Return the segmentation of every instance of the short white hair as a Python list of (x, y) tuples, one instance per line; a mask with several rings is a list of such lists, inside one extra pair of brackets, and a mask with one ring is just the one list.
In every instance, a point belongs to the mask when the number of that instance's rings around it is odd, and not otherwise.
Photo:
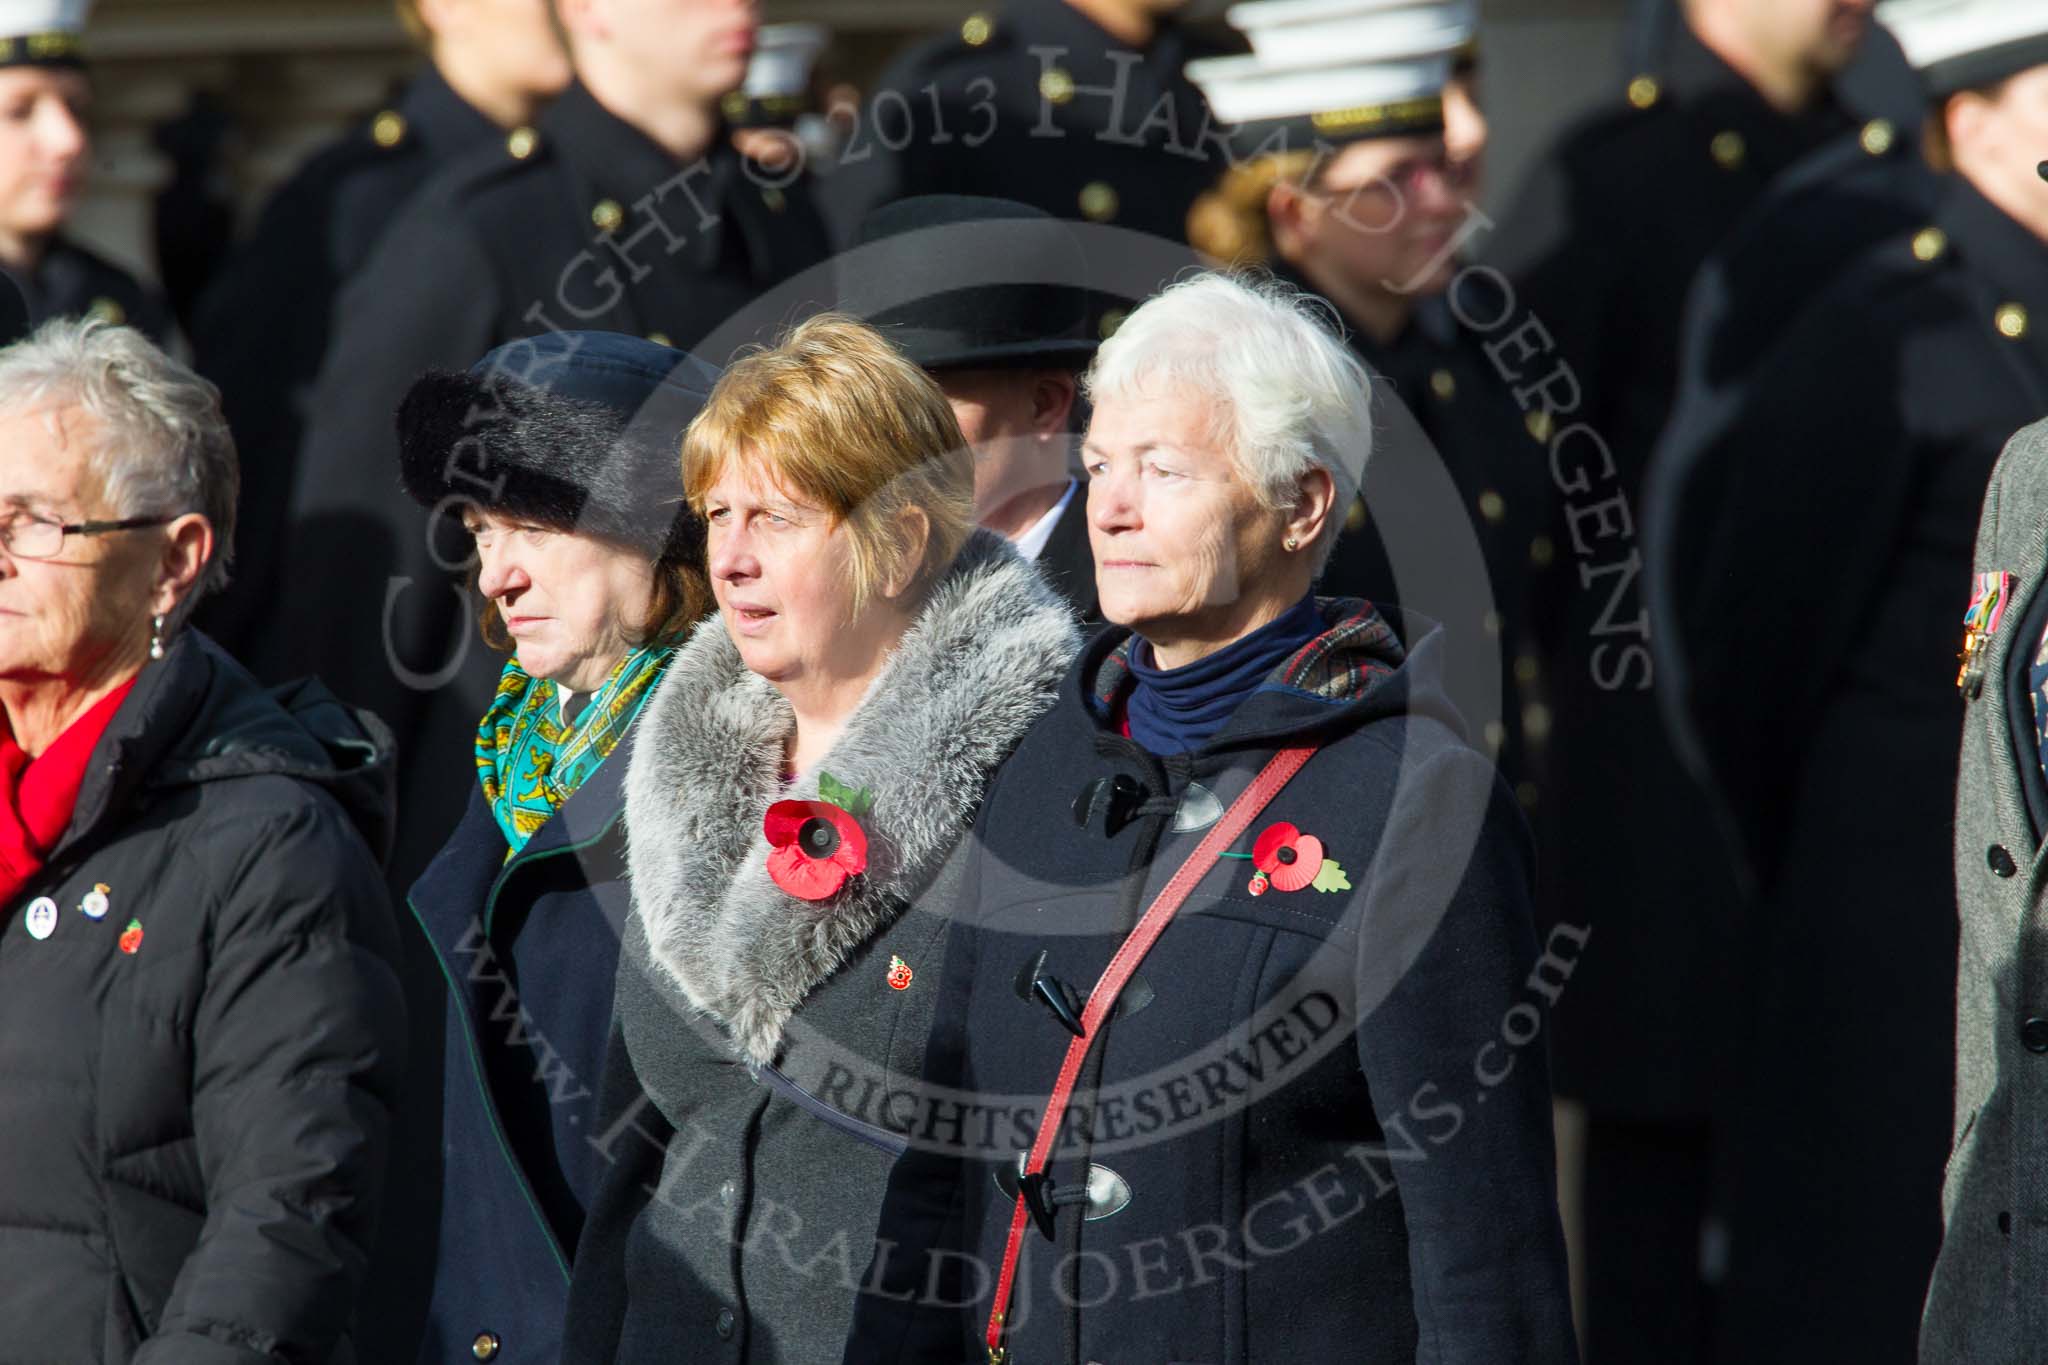
[(1269, 277), (1233, 272), (1205, 271), (1177, 281), (1135, 309), (1100, 348), (1084, 381), (1089, 400), (1165, 391), (1212, 399), (1216, 406), (1216, 439), (1226, 446), (1239, 474), (1267, 508), (1290, 507), (1300, 477), (1318, 466), (1329, 473), (1337, 493), (1316, 548), (1316, 572), (1325, 564), (1363, 479), (1372, 448), (1371, 373), (1342, 338), (1334, 312), (1325, 301)]
[(55, 319), (43, 324), (30, 336), (0, 350), (0, 410), (56, 403), (73, 405), (94, 420), (96, 439), (87, 453), (87, 466), (117, 517), (205, 514), (214, 532), (214, 552), (194, 587), (173, 614), (179, 624), (206, 594), (224, 585), (231, 559), (239, 481), (236, 453), (215, 386), (162, 351), (137, 330), (96, 320)]

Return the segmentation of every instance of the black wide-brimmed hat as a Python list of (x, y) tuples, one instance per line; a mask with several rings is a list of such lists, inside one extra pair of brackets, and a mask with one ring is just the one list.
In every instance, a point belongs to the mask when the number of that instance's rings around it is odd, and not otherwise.
[(1090, 329), (1091, 297), (1085, 286), (1086, 260), (1071, 227), (1034, 206), (990, 196), (929, 195), (902, 199), (872, 210), (860, 224), (855, 248), (842, 257), (839, 282), (840, 307), (877, 327), (914, 362), (928, 370), (1007, 367), (1084, 368), (1097, 348)]
[(719, 371), (685, 352), (626, 334), (556, 331), (498, 346), (464, 373), (432, 371), (414, 383), (397, 412), (401, 483), (412, 499), (432, 509), (454, 501), (637, 549), (657, 559), (687, 554), (701, 547), (703, 527), (684, 505), (679, 463), (682, 435), (707, 400)]

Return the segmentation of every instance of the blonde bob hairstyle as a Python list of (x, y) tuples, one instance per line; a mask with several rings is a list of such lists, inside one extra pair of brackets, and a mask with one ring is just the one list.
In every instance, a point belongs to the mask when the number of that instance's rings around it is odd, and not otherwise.
[[(820, 508), (851, 535), (853, 610), (857, 616), (883, 584), (911, 567), (906, 595), (914, 599), (954, 560), (974, 528), (973, 459), (944, 393), (931, 378), (868, 325), (846, 315), (824, 312), (792, 328), (773, 347), (744, 355), (728, 367), (682, 439), (681, 469), (686, 499), (699, 516), (705, 515), (707, 494), (736, 459), (756, 478), (799, 502)], [(925, 533), (919, 563), (905, 563), (915, 551), (915, 513), (923, 516)]]

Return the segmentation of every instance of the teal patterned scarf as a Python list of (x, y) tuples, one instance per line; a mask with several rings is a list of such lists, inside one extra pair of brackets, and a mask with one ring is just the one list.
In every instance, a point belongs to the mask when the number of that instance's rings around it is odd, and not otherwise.
[(475, 748), (480, 784), (514, 855), (611, 753), (631, 725), (675, 651), (673, 644), (643, 646), (625, 656), (594, 695), (571, 728), (560, 720), (559, 689), (554, 682), (529, 676), (513, 658), (507, 662), (494, 698), (482, 720)]

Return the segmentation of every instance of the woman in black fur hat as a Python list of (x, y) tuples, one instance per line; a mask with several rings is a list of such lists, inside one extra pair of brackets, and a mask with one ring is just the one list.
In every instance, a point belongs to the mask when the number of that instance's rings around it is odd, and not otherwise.
[[(612, 761), (689, 626), (709, 609), (701, 523), (682, 506), (676, 451), (717, 374), (684, 353), (621, 334), (555, 333), (497, 348), (465, 374), (432, 373), (415, 384), (399, 413), (403, 485), (422, 505), (459, 514), (474, 538), (485, 638), (513, 651), (475, 741), (476, 782), (459, 825), (407, 898), (449, 983), (440, 1142), (400, 1145), (401, 1164), (430, 1149), (440, 1170), (401, 1166), (399, 1190), (439, 1191), (440, 1229), (422, 1358), (555, 1362), (571, 1257), (603, 1160), (587, 1141), (610, 1018), (624, 892), (624, 756)], [(392, 1198), (393, 1217), (425, 1223), (388, 1242), (416, 1245), (431, 1234), (432, 1199)], [(414, 762), (463, 763), (470, 754), (411, 754)]]

